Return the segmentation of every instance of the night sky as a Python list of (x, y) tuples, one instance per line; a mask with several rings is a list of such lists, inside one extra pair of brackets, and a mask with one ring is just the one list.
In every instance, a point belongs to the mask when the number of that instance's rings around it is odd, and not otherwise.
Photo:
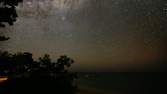
[(0, 46), (2, 50), (7, 50), (13, 52), (31, 52), (34, 54), (34, 58), (41, 56), (46, 53), (51, 55), (52, 59), (55, 60), (58, 56), (66, 54), (75, 60), (75, 63), (72, 69), (79, 71), (156, 71), (161, 69), (166, 65), (167, 59), (167, 2), (166, 0), (25, 0), (18, 8), (19, 17), (17, 21), (14, 26), (3, 29), (1, 28), (0, 30), (7, 31), (3, 33), (11, 38), (9, 41), (1, 42)]

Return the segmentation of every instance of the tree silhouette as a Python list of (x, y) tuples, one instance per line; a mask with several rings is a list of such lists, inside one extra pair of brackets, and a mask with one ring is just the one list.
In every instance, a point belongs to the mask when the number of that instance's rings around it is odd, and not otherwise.
[(0, 37), (0, 41), (4, 41), (9, 39), (9, 37), (1, 36)]
[[(1, 52), (0, 55), (0, 60), (1, 68), (0, 72), (7, 76), (9, 78), (8, 79), (2, 87), (13, 93), (19, 94), (24, 93), (19, 90), (21, 89), (25, 91), (29, 90), (28, 91), (26, 94), (28, 94), (36, 92), (52, 92), (64, 94), (73, 94), (76, 92), (77, 88), (76, 84), (75, 83), (75, 79), (77, 78), (76, 73), (72, 73), (68, 71), (70, 69), (69, 68), (74, 61), (70, 58), (66, 56), (60, 56), (57, 60), (56, 62), (52, 62), (49, 55), (47, 55), (47, 54), (42, 57), (40, 57), (38, 61), (33, 60), (32, 55), (32, 54), (27, 52), (23, 53), (11, 54), (7, 52)], [(10, 87), (9, 89), (7, 88)], [(41, 84), (42, 82), (42, 86)]]
[[(66, 56), (61, 56), (56, 62), (52, 62), (49, 55), (47, 55), (47, 54), (42, 57), (41, 57), (36, 61), (32, 58), (32, 54), (27, 52), (23, 53), (19, 53), (13, 54), (6, 52), (1, 52), (0, 50), (0, 76), (5, 76), (9, 79), (8, 80), (2, 83), (0, 83), (0, 94), (21, 94), (42, 93), (48, 93), (54, 92), (52, 93), (69, 94), (74, 94), (76, 91), (77, 87), (74, 80), (77, 78), (76, 73), (72, 73), (68, 71), (71, 64), (75, 62), (70, 58)], [(0, 28), (1, 28), (6, 26), (6, 24), (13, 25), (16, 20), (18, 16), (16, 12), (16, 7), (21, 0), (0, 0)], [(8, 40), (10, 38), (3, 36), (0, 35), (0, 41)]]
[[(8, 23), (9, 25), (13, 25), (16, 20), (16, 19), (18, 16), (16, 12), (16, 6), (19, 5), (17, 4), (23, 0), (0, 0), (0, 28), (5, 27), (5, 23)], [(4, 41), (9, 39), (9, 38), (4, 36), (0, 36), (0, 41)]]

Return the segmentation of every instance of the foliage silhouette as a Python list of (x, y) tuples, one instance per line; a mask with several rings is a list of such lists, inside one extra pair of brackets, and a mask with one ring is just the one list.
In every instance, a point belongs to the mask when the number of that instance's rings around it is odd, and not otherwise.
[[(38, 61), (36, 61), (32, 58), (32, 54), (27, 52), (23, 53), (12, 54), (7, 52), (1, 52), (0, 50), (0, 76), (5, 76), (9, 79), (8, 80), (2, 83), (0, 83), (0, 94), (21, 94), (42, 93), (49, 93), (53, 92), (54, 93), (69, 94), (73, 94), (77, 91), (77, 87), (74, 80), (77, 78), (76, 73), (71, 73), (68, 71), (71, 64), (75, 62), (70, 58), (66, 56), (61, 56), (56, 62), (52, 62), (49, 55), (45, 54), (42, 58), (41, 56)], [(6, 23), (10, 25), (13, 25), (16, 20), (18, 16), (16, 12), (16, 7), (21, 0), (0, 0), (0, 28), (6, 26)], [(9, 39), (8, 37), (2, 36), (0, 34), (0, 41), (4, 41)]]
[(9, 37), (1, 36), (0, 37), (0, 41), (4, 41), (9, 39)]
[(50, 92), (65, 94), (73, 94), (75, 93), (77, 89), (77, 84), (76, 86), (75, 79), (77, 78), (76, 73), (72, 73), (68, 71), (72, 63), (74, 63), (74, 61), (70, 58), (66, 56), (61, 56), (56, 62), (52, 62), (49, 56), (50, 55), (45, 55), (42, 57), (40, 57), (38, 61), (33, 60), (32, 55), (31, 53), (23, 53), (11, 54), (7, 52), (0, 52), (0, 68), (1, 76), (3, 73), (3, 75), (8, 77), (8, 80), (0, 85), (0, 88), (4, 90), (5, 91), (1, 91), (0, 93), (6, 93), (19, 94), (24, 93), (28, 94), (37, 92), (38, 94), (39, 92), (52, 93)]
[[(17, 4), (23, 0), (0, 0), (0, 27), (5, 27), (5, 23), (8, 23), (9, 25), (13, 25), (16, 20), (16, 19), (18, 16), (16, 12), (16, 6), (19, 5)], [(4, 41), (9, 39), (9, 38), (4, 36), (0, 36), (0, 41)]]

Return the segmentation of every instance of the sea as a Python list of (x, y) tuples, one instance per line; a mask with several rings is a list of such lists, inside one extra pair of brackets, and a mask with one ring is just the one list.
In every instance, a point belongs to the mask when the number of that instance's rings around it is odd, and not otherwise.
[[(78, 73), (78, 77), (77, 84), (78, 82), (78, 87), (82, 89), (82, 88), (86, 88), (90, 90), (95, 90), (100, 92), (102, 92), (98, 94), (167, 94), (167, 93), (164, 93), (167, 89), (165, 86), (166, 86), (166, 80), (165, 73), (147, 72), (130, 72), (132, 73), (126, 72), (119, 73), (113, 72), (99, 72), (93, 73), (88, 72), (86, 73)], [(108, 92), (110, 93), (105, 93)]]

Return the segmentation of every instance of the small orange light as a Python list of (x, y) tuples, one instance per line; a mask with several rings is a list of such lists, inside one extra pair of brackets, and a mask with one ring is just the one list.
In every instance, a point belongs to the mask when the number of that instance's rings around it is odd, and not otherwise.
[(8, 78), (6, 77), (0, 77), (0, 82), (2, 82), (8, 80)]

